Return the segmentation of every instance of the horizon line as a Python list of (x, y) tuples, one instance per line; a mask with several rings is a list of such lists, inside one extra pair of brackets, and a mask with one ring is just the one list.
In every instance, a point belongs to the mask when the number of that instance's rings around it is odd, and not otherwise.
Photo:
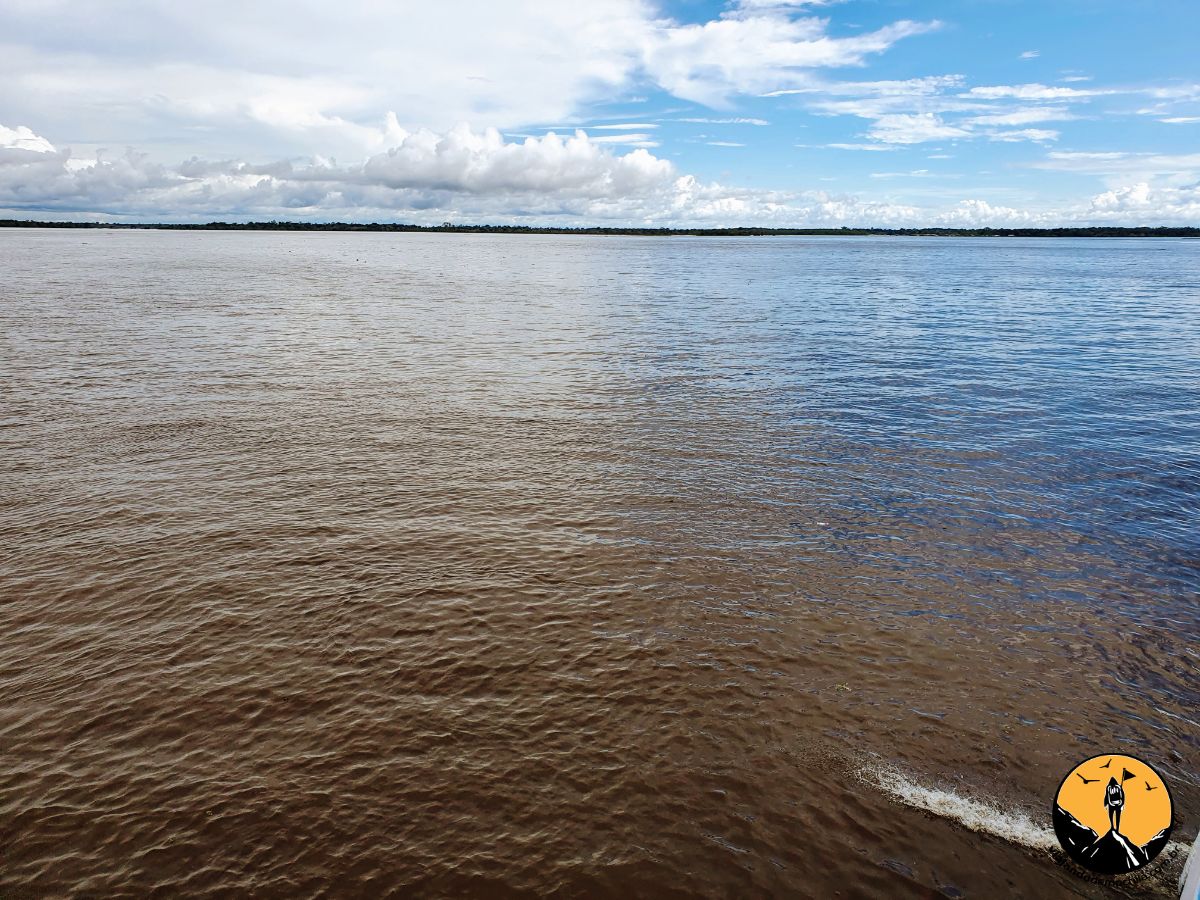
[(19, 228), (180, 230), (267, 231), (321, 231), (549, 234), (613, 236), (909, 236), (1054, 237), (1167, 237), (1200, 238), (1200, 226), (1097, 226), (953, 228), (947, 227), (876, 227), (872, 226), (796, 227), (726, 226), (722, 227), (576, 226), (444, 223), (440, 225), (423, 225), (395, 222), (313, 222), (289, 220), (262, 220), (242, 222), (211, 221), (205, 222), (114, 222), (8, 219), (0, 219), (0, 228)]

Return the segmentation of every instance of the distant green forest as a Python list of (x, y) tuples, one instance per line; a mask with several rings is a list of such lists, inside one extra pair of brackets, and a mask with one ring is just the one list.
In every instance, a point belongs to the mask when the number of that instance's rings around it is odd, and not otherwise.
[(375, 232), (384, 233), (411, 232), (486, 234), (527, 234), (677, 236), (853, 236), (857, 235), (979, 237), (1177, 237), (1200, 238), (1200, 227), (1076, 227), (1052, 228), (989, 228), (969, 229), (947, 228), (764, 228), (757, 227), (709, 228), (546, 227), (519, 225), (465, 225), (444, 223), (438, 227), (396, 223), (321, 223), (274, 221), (240, 223), (218, 222), (184, 224), (172, 223), (142, 224), (79, 222), (53, 222), (0, 219), (0, 227), (87, 229), (139, 229), (162, 230), (239, 231)]

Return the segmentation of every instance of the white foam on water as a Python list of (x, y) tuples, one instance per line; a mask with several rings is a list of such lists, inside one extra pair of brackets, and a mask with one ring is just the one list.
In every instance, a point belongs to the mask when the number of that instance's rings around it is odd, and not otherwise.
[(864, 781), (878, 788), (898, 802), (949, 819), (974, 832), (991, 835), (1034, 850), (1055, 850), (1059, 844), (1050, 826), (1037, 823), (1023, 810), (1004, 807), (994, 802), (976, 799), (946, 790), (924, 786), (896, 768), (884, 765), (876, 765), (862, 768), (859, 773)]
[[(994, 801), (973, 798), (947, 790), (922, 785), (905, 772), (886, 764), (877, 763), (860, 768), (858, 775), (864, 782), (879, 789), (895, 801), (955, 822), (971, 831), (996, 837), (1029, 849), (1039, 851), (1054, 851), (1060, 848), (1051, 824), (1039, 824), (1023, 809), (1005, 806)], [(1187, 845), (1171, 840), (1163, 850), (1164, 869), (1170, 870), (1183, 863), (1188, 851)], [(1196, 846), (1200, 849), (1200, 836)]]

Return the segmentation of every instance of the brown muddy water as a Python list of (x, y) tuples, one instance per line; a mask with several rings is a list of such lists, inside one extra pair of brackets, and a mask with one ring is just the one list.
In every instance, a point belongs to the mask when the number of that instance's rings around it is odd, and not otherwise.
[(1177, 848), (1130, 882), (1089, 881), (1051, 852), (1050, 806), (1061, 777), (1083, 758), (1112, 750), (1152, 763), (1174, 789), (1177, 842), (1190, 842), (1200, 821), (1200, 538), (1200, 243), (1156, 240), (734, 239), (2, 231), (0, 249), (0, 896), (1072, 897), (1173, 896)]

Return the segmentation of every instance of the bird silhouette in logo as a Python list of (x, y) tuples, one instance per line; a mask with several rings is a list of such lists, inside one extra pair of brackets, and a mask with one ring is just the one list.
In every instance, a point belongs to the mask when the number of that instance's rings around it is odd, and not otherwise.
[(1110, 758), (1106, 763), (1099, 767), (1100, 768), (1105, 769), (1109, 767), (1111, 765), (1112, 759)]
[(1146, 789), (1149, 793), (1149, 791), (1158, 790), (1157, 786), (1153, 787), (1147, 782), (1146, 783)]
[(1086, 778), (1080, 773), (1075, 773), (1083, 782), (1084, 784), (1088, 784), (1093, 783), (1099, 781), (1099, 779), (1090, 779)]

